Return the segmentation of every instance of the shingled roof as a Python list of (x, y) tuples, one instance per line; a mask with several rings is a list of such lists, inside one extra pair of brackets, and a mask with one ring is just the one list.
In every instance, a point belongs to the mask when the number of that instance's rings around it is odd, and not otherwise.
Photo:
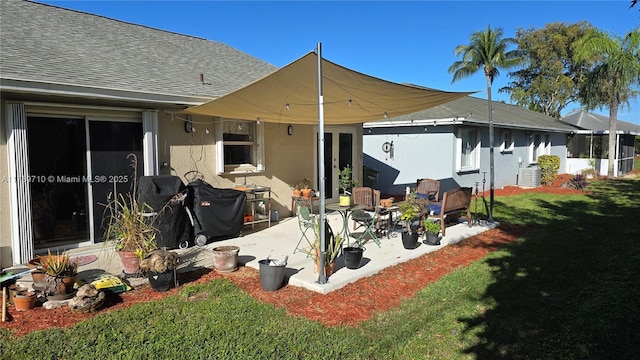
[[(584, 110), (578, 110), (580, 111), (573, 112), (563, 117), (562, 120), (583, 130), (602, 132), (609, 130), (609, 117), (602, 115), (588, 112)], [(628, 133), (634, 135), (640, 135), (640, 126), (620, 120), (616, 121), (618, 132)]]
[[(21, 82), (67, 85), (98, 89), (201, 98), (205, 100), (227, 94), (276, 70), (274, 66), (222, 43), (152, 28), (58, 7), (23, 0), (2, 0), (0, 10), (0, 74), (3, 84)], [(200, 74), (205, 78), (203, 84)]]
[[(460, 123), (489, 124), (487, 99), (468, 96), (429, 109), (402, 116), (395, 117), (386, 121), (364, 124), (377, 127), (388, 123), (390, 127), (400, 123), (409, 121), (440, 121), (444, 122), (453, 121)], [(550, 131), (569, 132), (574, 131), (575, 127), (538, 112), (527, 109), (520, 106), (507, 104), (493, 101), (492, 106), (492, 119), (495, 127), (531, 129), (537, 129)]]

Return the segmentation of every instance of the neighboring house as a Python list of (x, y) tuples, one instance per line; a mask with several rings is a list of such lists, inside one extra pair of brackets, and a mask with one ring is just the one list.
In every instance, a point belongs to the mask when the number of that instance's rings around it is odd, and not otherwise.
[[(0, 267), (24, 263), (36, 253), (51, 248), (79, 247), (100, 242), (103, 236), (101, 225), (105, 203), (111, 191), (129, 191), (132, 173), (127, 154), (136, 153), (139, 161), (138, 175), (172, 174), (190, 180), (185, 174), (198, 172), (214, 187), (233, 187), (235, 183), (253, 183), (271, 187), (274, 207), (287, 216), (291, 201), (289, 185), (316, 176), (316, 126), (265, 123), (180, 114), (181, 110), (230, 93), (276, 70), (274, 66), (221, 43), (133, 24), (62, 8), (19, 0), (2, 0), (0, 7), (0, 129), (3, 140), (0, 144), (0, 248)], [(325, 127), (327, 141), (335, 145), (333, 150), (341, 164), (353, 165), (359, 178), (362, 167), (362, 124)], [(54, 224), (53, 230), (39, 226), (41, 222)]]
[[(563, 117), (561, 120), (577, 128), (569, 137), (568, 146), (566, 172), (573, 174), (578, 173), (585, 169), (595, 167), (599, 175), (606, 176), (608, 172), (609, 117), (588, 112), (580, 109)], [(640, 135), (640, 126), (617, 119), (617, 134), (616, 153), (614, 167), (614, 176), (621, 176), (633, 170), (634, 158), (634, 137)]]
[[(386, 121), (365, 123), (363, 144), (365, 175), (370, 174), (372, 179), (378, 171), (376, 187), (386, 194), (404, 194), (406, 187), (415, 187), (417, 178), (431, 178), (441, 181), (441, 189), (446, 190), (458, 186), (490, 191), (490, 160), (488, 102), (483, 99), (468, 96), (430, 109), (390, 119)], [(539, 186), (539, 172), (536, 159), (541, 155), (557, 155), (561, 161), (560, 172), (565, 172), (567, 136), (576, 128), (545, 115), (517, 106), (493, 101), (492, 107), (494, 128), (494, 187), (499, 188), (509, 185)]]

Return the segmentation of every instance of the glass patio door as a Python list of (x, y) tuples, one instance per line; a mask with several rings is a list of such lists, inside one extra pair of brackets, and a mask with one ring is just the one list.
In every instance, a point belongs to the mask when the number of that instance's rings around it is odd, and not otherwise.
[(133, 179), (133, 171), (129, 154), (135, 154), (137, 158), (137, 177), (143, 176), (143, 165), (144, 161), (142, 147), (142, 122), (135, 122), (89, 121), (90, 183), (89, 181), (92, 206), (91, 216), (93, 220), (90, 224), (94, 242), (100, 242), (104, 240), (104, 226), (105, 204), (116, 194), (125, 194), (130, 191)]
[[(340, 170), (348, 165), (353, 168), (355, 160), (354, 153), (355, 133), (354, 129), (333, 127), (326, 127), (324, 135), (325, 144), (324, 153), (324, 160), (325, 182), (325, 198), (327, 202), (337, 202), (339, 199), (339, 190), (338, 183)], [(320, 181), (317, 173), (316, 176), (318, 185)], [(316, 164), (319, 164), (319, 155), (316, 160)], [(320, 154), (317, 150), (315, 154)]]

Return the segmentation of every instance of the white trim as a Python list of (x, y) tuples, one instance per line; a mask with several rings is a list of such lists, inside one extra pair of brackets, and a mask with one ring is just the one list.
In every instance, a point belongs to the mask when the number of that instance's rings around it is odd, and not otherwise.
[(146, 110), (142, 112), (143, 139), (144, 176), (151, 176), (158, 175), (158, 153), (157, 149), (158, 137), (158, 112), (155, 110)]
[[(216, 150), (216, 158), (215, 169), (217, 175), (230, 174), (236, 174), (259, 173), (265, 171), (264, 156), (264, 126), (260, 123), (253, 121), (246, 120), (228, 119), (215, 118), (214, 125), (214, 135)], [(227, 141), (226, 144), (237, 145), (252, 145), (252, 164), (241, 164), (232, 169), (224, 164), (224, 129), (223, 125), (225, 121), (246, 123), (251, 126), (255, 126), (255, 141), (251, 142), (239, 141)]]
[[(480, 168), (481, 143), (479, 131), (477, 128), (465, 127), (467, 128), (460, 128), (457, 130), (456, 145), (456, 172), (467, 172), (478, 171)], [(472, 131), (475, 133), (476, 143), (473, 148), (472, 153), (473, 158), (471, 166), (463, 167), (462, 162), (462, 157), (464, 156), (463, 147), (464, 146), (463, 139), (462, 131)]]
[(224, 174), (224, 149), (223, 134), (223, 130), (222, 123), (223, 125), (223, 120), (219, 118), (215, 119), (214, 129), (215, 133), (214, 134), (216, 150), (216, 162), (215, 166), (216, 174), (219, 175)]
[(500, 152), (504, 153), (508, 153), (513, 152), (515, 147), (514, 136), (513, 131), (506, 129), (502, 129), (501, 132), (501, 139)]
[(25, 264), (34, 256), (33, 233), (31, 215), (30, 188), (30, 182), (26, 181), (29, 175), (28, 149), (25, 105), (21, 103), (6, 103), (7, 129), (7, 140), (9, 172), (10, 206), (11, 228), (12, 258), (14, 264)]

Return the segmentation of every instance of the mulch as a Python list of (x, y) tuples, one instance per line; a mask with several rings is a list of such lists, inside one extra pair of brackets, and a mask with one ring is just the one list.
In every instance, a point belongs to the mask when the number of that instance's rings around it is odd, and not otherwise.
[[(342, 288), (324, 295), (303, 288), (287, 285), (276, 291), (265, 291), (261, 289), (258, 270), (242, 266), (236, 272), (223, 274), (210, 270), (179, 274), (180, 287), (164, 292), (155, 291), (147, 284), (128, 292), (108, 296), (103, 308), (96, 313), (102, 313), (118, 310), (138, 303), (158, 300), (170, 295), (178, 293), (183, 285), (205, 282), (218, 278), (227, 278), (244, 291), (259, 301), (285, 308), (288, 314), (295, 317), (303, 317), (320, 322), (328, 326), (347, 325), (355, 325), (372, 317), (375, 313), (382, 312), (397, 306), (404, 300), (413, 296), (416, 292), (445, 275), (480, 259), (501, 246), (517, 239), (529, 231), (528, 227), (501, 225), (496, 228), (422, 256), (383, 270), (372, 276), (361, 279)], [(0, 323), (0, 327), (9, 329), (17, 336), (22, 336), (32, 331), (56, 327), (65, 328), (92, 317), (95, 313), (82, 314), (72, 312), (67, 307), (48, 310), (38, 306), (32, 310), (17, 312), (12, 306), (7, 310), (11, 321)], [(563, 174), (552, 184), (530, 189), (523, 189), (515, 186), (502, 189), (495, 189), (494, 196), (507, 196), (528, 192), (545, 192), (559, 194), (575, 194), (584, 192), (565, 188), (561, 185), (569, 179), (570, 175)]]

